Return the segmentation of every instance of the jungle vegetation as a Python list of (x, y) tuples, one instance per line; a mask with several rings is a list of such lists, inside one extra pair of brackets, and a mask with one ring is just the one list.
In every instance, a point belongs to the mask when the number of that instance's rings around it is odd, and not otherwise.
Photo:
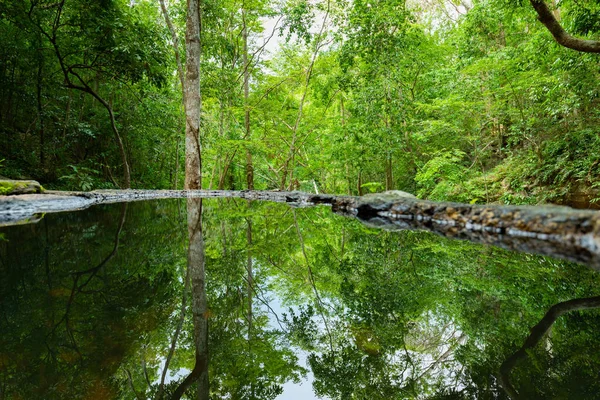
[[(15, 179), (34, 178), (50, 189), (277, 189), (360, 195), (395, 188), (423, 198), (478, 203), (533, 204), (544, 202), (594, 208), (600, 199), (599, 76), (600, 4), (595, 0), (470, 0), (92, 0), (0, 0), (0, 175)], [(597, 273), (584, 266), (411, 232), (391, 233), (324, 216), (322, 209), (298, 210), (266, 203), (188, 199), (184, 202), (136, 203), (93, 208), (85, 212), (47, 216), (40, 223), (14, 227), (0, 233), (0, 398), (197, 398), (272, 399), (311, 370), (314, 395), (335, 399), (366, 398), (490, 399), (495, 398), (597, 398), (598, 389), (598, 310)], [(298, 362), (298, 348), (306, 355), (306, 366)]]
[[(356, 195), (388, 189), (406, 190), (423, 198), (480, 203), (529, 203), (548, 202), (586, 207), (597, 205), (600, 167), (598, 58), (599, 6), (596, 1), (568, 0), (553, 3), (497, 0), (458, 1), (338, 0), (225, 1), (77, 0), (0, 1), (0, 176), (37, 179), (47, 188), (89, 190), (99, 188), (155, 188), (288, 189)], [(185, 168), (198, 172), (193, 182), (185, 182)]]

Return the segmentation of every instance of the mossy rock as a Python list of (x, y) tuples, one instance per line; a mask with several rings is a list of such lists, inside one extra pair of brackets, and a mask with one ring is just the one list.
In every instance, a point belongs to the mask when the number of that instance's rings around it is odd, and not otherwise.
[(44, 189), (37, 181), (29, 180), (0, 180), (0, 195), (12, 195), (27, 194), (42, 193)]

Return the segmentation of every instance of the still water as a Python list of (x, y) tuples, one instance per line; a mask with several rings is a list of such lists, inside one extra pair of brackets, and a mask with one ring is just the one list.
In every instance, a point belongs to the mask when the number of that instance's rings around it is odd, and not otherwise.
[[(185, 200), (167, 200), (98, 206), (83, 211), (45, 215), (38, 223), (0, 228), (0, 399), (168, 399), (172, 398), (251, 399), (480, 399), (511, 398), (536, 399), (600, 399), (600, 297), (600, 275), (585, 266), (458, 241), (450, 241), (425, 232), (388, 232), (367, 228), (357, 221), (334, 215), (325, 207), (294, 209), (282, 204), (231, 199), (202, 201), (201, 251), (188, 258), (188, 220)], [(204, 367), (205, 377), (195, 374)], [(209, 329), (201, 330), (203, 320)], [(205, 309), (196, 307), (203, 300)]]

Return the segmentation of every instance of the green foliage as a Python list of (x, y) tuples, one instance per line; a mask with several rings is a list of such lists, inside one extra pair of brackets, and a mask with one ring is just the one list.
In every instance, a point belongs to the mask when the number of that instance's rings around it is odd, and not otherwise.
[(465, 153), (458, 150), (452, 150), (445, 152), (438, 152), (425, 164), (415, 176), (415, 180), (420, 187), (417, 196), (424, 198), (426, 197), (435, 200), (441, 200), (452, 194), (455, 188), (464, 178), (466, 168), (462, 165), (464, 162)]
[(282, 36), (285, 31), (288, 42), (294, 34), (295, 35), (307, 43), (310, 41), (311, 35), (308, 29), (314, 24), (315, 18), (315, 10), (313, 5), (307, 0), (290, 0), (285, 3), (282, 14), (286, 16), (284, 23), (280, 29), (280, 36)]
[[(595, 205), (598, 184), (596, 160), (599, 92), (597, 61), (594, 55), (577, 53), (556, 44), (527, 2), (477, 1), (468, 11), (459, 4), (452, 10), (438, 1), (428, 5), (391, 1), (288, 1), (278, 4), (266, 0), (202, 2), (202, 131), (204, 187), (241, 189), (246, 187), (246, 162), (252, 162), (256, 189), (292, 189), (349, 194), (398, 189), (433, 199), (473, 202), (529, 203), (552, 202), (586, 207)], [(184, 173), (183, 110), (170, 35), (155, 4), (120, 0), (103, 3), (68, 2), (64, 5), (55, 39), (65, 64), (112, 104), (131, 165), (133, 185), (146, 188), (181, 188)], [(52, 188), (113, 187), (119, 185), (122, 163), (105, 109), (90, 97), (65, 87), (59, 63), (49, 39), (42, 32), (51, 33), (58, 8), (27, 2), (4, 4), (0, 23), (1, 55), (7, 66), (0, 71), (0, 154), (3, 174), (13, 178), (34, 178)], [(597, 34), (596, 1), (560, 1), (561, 22), (567, 31), (592, 38)], [(167, 8), (184, 54), (185, 8), (177, 1)], [(243, 65), (243, 25), (247, 27), (249, 66)], [(242, 79), (246, 69), (250, 75), (249, 94), (245, 100)], [(267, 38), (279, 41), (277, 46), (263, 45)], [(249, 133), (245, 130), (245, 111), (249, 111)], [(276, 27), (264, 23), (268, 18), (279, 21)]]
[(93, 189), (97, 180), (100, 171), (85, 167), (79, 167), (72, 165), (68, 165), (72, 173), (65, 175), (61, 176), (59, 179), (66, 181), (70, 187), (74, 187), (79, 189), (83, 191), (88, 191)]

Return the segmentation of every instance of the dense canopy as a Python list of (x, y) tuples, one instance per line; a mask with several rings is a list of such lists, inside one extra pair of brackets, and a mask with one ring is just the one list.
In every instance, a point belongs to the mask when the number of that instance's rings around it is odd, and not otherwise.
[[(596, 204), (599, 167), (598, 158), (598, 55), (593, 53), (600, 30), (600, 14), (597, 1), (517, 2), (499, 0), (359, 1), (256, 0), (232, 1), (203, 0), (198, 5), (200, 123), (198, 148), (202, 153), (202, 188), (298, 189), (343, 194), (361, 194), (388, 189), (405, 190), (429, 199), (448, 199), (478, 203), (559, 203), (586, 207)], [(89, 189), (122, 187), (153, 188), (182, 188), (184, 183), (185, 155), (190, 146), (184, 138), (185, 123), (194, 117), (193, 111), (185, 118), (181, 84), (191, 82), (185, 53), (191, 48), (186, 33), (187, 8), (184, 1), (118, 0), (4, 1), (0, 2), (0, 155), (0, 174), (9, 178), (34, 178), (49, 188)]]

